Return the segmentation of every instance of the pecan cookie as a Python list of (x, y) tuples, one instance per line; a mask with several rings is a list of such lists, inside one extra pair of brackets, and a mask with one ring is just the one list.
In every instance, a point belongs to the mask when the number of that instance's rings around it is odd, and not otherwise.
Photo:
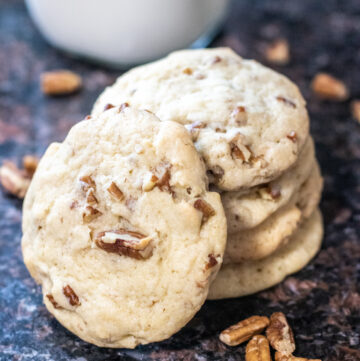
[(313, 139), (309, 137), (296, 163), (279, 177), (271, 182), (250, 188), (247, 192), (242, 191), (234, 192), (221, 192), (222, 201), (227, 220), (229, 234), (239, 233), (245, 230), (252, 229), (257, 226), (274, 213), (289, 202), (292, 197), (298, 193), (301, 186), (309, 176), (314, 166), (315, 158)]
[(297, 87), (286, 77), (251, 60), (245, 60), (228, 48), (189, 50), (175, 52), (163, 59), (153, 63), (133, 69), (118, 79), (114, 85), (106, 89), (94, 105), (93, 114), (100, 114), (107, 104), (120, 104), (126, 102), (132, 105), (152, 111), (162, 120), (171, 120), (185, 125), (192, 135), (196, 147), (204, 159), (211, 182), (224, 190), (238, 190), (271, 181), (295, 163), (308, 135), (309, 123), (305, 102)]
[(311, 174), (289, 201), (289, 202), (259, 225), (251, 229), (228, 235), (224, 263), (238, 263), (249, 260), (257, 260), (267, 257), (288, 241), (289, 237), (296, 231), (300, 223), (309, 217), (317, 207), (320, 200), (323, 185), (323, 181), (318, 164), (314, 161)]
[(186, 129), (176, 122), (160, 121), (153, 114), (122, 105), (108, 110), (99, 116), (81, 122), (74, 126), (62, 144), (52, 144), (41, 161), (25, 199), (24, 208), (22, 245), (24, 260), (31, 274), (42, 287), (46, 307), (64, 326), (84, 340), (100, 346), (133, 348), (137, 345), (166, 339), (183, 327), (195, 314), (206, 299), (210, 282), (215, 276), (221, 264), (226, 238), (226, 222), (219, 194), (207, 191), (207, 182), (205, 168)]
[(281, 281), (287, 276), (298, 271), (305, 266), (313, 258), (320, 248), (323, 235), (323, 230), (322, 217), (320, 212), (317, 208), (314, 213), (305, 221), (291, 238), (289, 242), (268, 257), (261, 260), (244, 262), (239, 264), (228, 264), (223, 266), (211, 286), (208, 299), (218, 299), (236, 297), (252, 294), (273, 286)]

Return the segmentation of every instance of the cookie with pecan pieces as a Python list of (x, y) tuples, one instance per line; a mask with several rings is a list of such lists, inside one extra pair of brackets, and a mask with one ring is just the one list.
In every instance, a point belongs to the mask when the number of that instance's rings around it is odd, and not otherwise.
[(205, 160), (210, 181), (223, 190), (239, 190), (274, 180), (285, 170), (295, 163), (308, 135), (309, 123), (305, 102), (297, 87), (286, 77), (251, 60), (245, 60), (228, 48), (189, 50), (175, 52), (163, 59), (147, 65), (135, 68), (119, 78), (114, 85), (106, 89), (94, 105), (93, 114), (100, 114), (109, 102), (116, 105), (126, 102), (132, 105), (152, 111), (162, 120), (172, 120), (185, 125), (191, 134), (197, 148)]
[(25, 199), (24, 207), (22, 248), (25, 264), (36, 281), (42, 285), (45, 305), (61, 324), (83, 339), (99, 346), (133, 348), (137, 345), (166, 339), (183, 327), (195, 314), (206, 299), (210, 283), (221, 266), (226, 238), (226, 222), (219, 194), (208, 191), (205, 167), (186, 129), (176, 122), (160, 121), (154, 114), (124, 106), (110, 108), (99, 116), (82, 121), (73, 127), (63, 143), (51, 145), (40, 162)]

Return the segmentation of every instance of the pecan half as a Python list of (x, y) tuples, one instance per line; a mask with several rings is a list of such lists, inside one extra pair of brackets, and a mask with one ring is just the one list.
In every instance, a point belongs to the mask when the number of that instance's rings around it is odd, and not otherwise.
[(274, 64), (281, 65), (285, 65), (289, 62), (290, 58), (290, 54), (289, 45), (286, 39), (278, 39), (271, 44), (267, 47), (265, 55), (267, 60), (268, 61)]
[(110, 194), (115, 198), (120, 201), (123, 201), (124, 199), (124, 195), (123, 193), (113, 181), (107, 190)]
[(288, 355), (282, 354), (283, 353), (277, 351), (276, 353), (275, 351), (275, 361), (322, 361), (319, 359), (310, 359), (306, 358), (298, 357), (292, 355)]
[(282, 96), (277, 96), (276, 99), (281, 102), (282, 102), (287, 105), (293, 108), (296, 108), (297, 107), (295, 103), (291, 100)]
[(19, 169), (13, 162), (5, 161), (0, 169), (0, 180), (3, 187), (7, 192), (19, 198), (24, 198), (25, 195), (30, 184), (30, 180), (26, 174), (26, 172)]
[(97, 234), (95, 241), (96, 245), (103, 250), (110, 253), (115, 253), (121, 255), (126, 256), (137, 259), (145, 259), (149, 258), (152, 254), (152, 249), (151, 245), (152, 237), (146, 236), (138, 232), (130, 231), (123, 229), (115, 230), (104, 231)]
[(67, 286), (63, 287), (63, 294), (68, 298), (70, 305), (74, 306), (78, 306), (81, 305), (79, 298), (74, 291), (69, 285), (65, 285)]
[(335, 101), (343, 101), (349, 98), (349, 91), (345, 83), (329, 74), (323, 73), (318, 73), (314, 78), (311, 85), (314, 93), (320, 98)]
[(55, 300), (53, 296), (54, 295), (48, 294), (46, 296), (48, 299), (52, 304), (55, 309), (62, 309), (62, 308)]
[(285, 315), (281, 312), (276, 312), (271, 315), (270, 320), (270, 324), (266, 331), (266, 335), (272, 347), (276, 350), (286, 355), (291, 355), (295, 349), (295, 345), (293, 333), (288, 323)]
[(197, 199), (194, 203), (194, 208), (198, 210), (203, 213), (202, 223), (205, 223), (211, 216), (215, 215), (215, 211), (210, 204), (205, 201), (201, 199)]
[(230, 346), (235, 346), (240, 344), (248, 340), (253, 336), (262, 332), (269, 324), (269, 319), (265, 316), (252, 316), (252, 317), (245, 319), (221, 332), (220, 336), (220, 340), (224, 343)]
[(81, 77), (73, 72), (65, 70), (55, 70), (57, 71), (46, 72), (41, 75), (41, 88), (44, 94), (49, 95), (63, 95), (72, 93), (80, 89), (82, 85), (82, 81)]
[(271, 361), (271, 359), (269, 343), (265, 336), (261, 335), (255, 335), (249, 342), (246, 347), (246, 351), (245, 360), (248, 361)]
[(39, 161), (38, 157), (31, 155), (25, 155), (23, 158), (23, 166), (26, 173), (29, 178), (32, 178), (35, 172), (38, 165)]

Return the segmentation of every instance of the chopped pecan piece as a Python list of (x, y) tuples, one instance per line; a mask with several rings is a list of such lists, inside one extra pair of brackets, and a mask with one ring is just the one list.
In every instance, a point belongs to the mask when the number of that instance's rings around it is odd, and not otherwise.
[(230, 346), (235, 346), (240, 344), (248, 340), (253, 336), (262, 332), (269, 324), (269, 319), (265, 316), (252, 316), (252, 317), (245, 319), (221, 332), (220, 336), (220, 340), (224, 343)]
[(26, 173), (29, 178), (32, 178), (35, 172), (39, 162), (39, 160), (36, 156), (30, 155), (25, 155), (23, 158), (23, 166)]
[(71, 210), (77, 208), (79, 205), (78, 201), (74, 201), (70, 204), (70, 208)]
[(69, 285), (65, 285), (67, 286), (63, 287), (63, 294), (68, 298), (70, 305), (74, 306), (78, 306), (81, 305), (79, 298), (74, 291)]
[(152, 237), (149, 237), (137, 232), (130, 231), (123, 229), (117, 230), (112, 230), (101, 232), (96, 236), (95, 242), (97, 246), (107, 252), (126, 256), (137, 259), (145, 259), (149, 258), (152, 254), (152, 249), (151, 245)]
[(275, 361), (322, 361), (319, 359), (310, 359), (306, 358), (298, 357), (291, 355), (286, 355), (281, 353), (277, 351), (276, 353), (275, 351)]
[(289, 44), (288, 44), (287, 40), (283, 39), (279, 39), (270, 44), (266, 50), (265, 56), (268, 61), (274, 64), (281, 65), (285, 65), (289, 62), (290, 58)]
[(297, 139), (297, 135), (295, 131), (291, 131), (287, 136), (287, 138), (291, 140), (292, 142), (296, 143)]
[(58, 304), (55, 300), (53, 296), (54, 295), (48, 294), (46, 296), (48, 299), (52, 304), (55, 309), (61, 309), (63, 308), (59, 305)]
[(208, 270), (214, 267), (218, 264), (218, 262), (216, 258), (213, 254), (209, 254), (208, 257), (209, 259), (205, 266), (205, 270)]
[(79, 178), (81, 179), (80, 180), (82, 189), (86, 192), (91, 188), (96, 189), (96, 185), (91, 176), (83, 176)]
[(253, 159), (253, 155), (249, 146), (245, 145), (238, 141), (240, 137), (236, 137), (230, 143), (230, 149), (231, 155), (233, 159), (241, 159), (243, 162), (248, 163)]
[(123, 193), (113, 181), (111, 184), (107, 189), (110, 194), (114, 197), (120, 201), (123, 201), (124, 199), (124, 195)]
[(270, 324), (266, 331), (266, 335), (272, 347), (276, 350), (286, 355), (290, 355), (294, 352), (295, 348), (295, 344), (294, 340), (293, 333), (289, 325), (285, 316), (282, 312), (276, 312), (271, 315), (270, 320)]
[(215, 166), (208, 170), (207, 169), (207, 174), (209, 177), (209, 179), (210, 183), (219, 182), (225, 173), (225, 172), (221, 166), (215, 165)]
[(205, 201), (201, 199), (197, 199), (194, 203), (194, 208), (198, 210), (203, 213), (202, 223), (205, 223), (211, 216), (215, 215), (215, 211), (210, 204)]
[(147, 174), (144, 179), (143, 185), (142, 187), (143, 191), (148, 192), (152, 190), (156, 185), (159, 180), (157, 176), (150, 172), (150, 173)]
[(30, 180), (27, 175), (25, 171), (20, 170), (13, 162), (5, 161), (0, 169), (0, 180), (3, 187), (7, 192), (19, 198), (24, 198), (25, 195), (30, 184)]
[(90, 120), (92, 118), (91, 115), (87, 115), (85, 118), (85, 120)]
[(281, 190), (278, 184), (268, 184), (267, 186), (263, 187), (260, 188), (258, 192), (259, 192), (262, 199), (269, 200), (274, 200), (278, 199), (281, 195)]
[(287, 105), (293, 108), (296, 108), (297, 107), (295, 103), (291, 100), (282, 96), (277, 96), (276, 99), (281, 102), (282, 102)]
[(323, 99), (335, 101), (343, 101), (349, 98), (349, 91), (345, 84), (340, 80), (328, 74), (324, 73), (319, 73), (314, 78), (311, 85), (313, 90), (316, 95)]
[(255, 335), (249, 342), (246, 347), (246, 351), (245, 358), (246, 361), (271, 361), (271, 359), (269, 343), (265, 336), (261, 335)]
[(102, 215), (102, 212), (101, 212), (95, 208), (91, 206), (86, 206), (83, 215), (83, 220), (86, 222), (90, 222), (101, 215)]
[(247, 119), (246, 108), (243, 106), (238, 106), (232, 111), (231, 115), (231, 119), (232, 119), (240, 126), (246, 125)]
[(125, 103), (122, 103), (119, 108), (119, 112), (123, 111), (125, 108), (129, 107), (129, 105), (126, 101)]
[(351, 104), (351, 109), (353, 118), (360, 124), (360, 100), (353, 100)]
[(184, 69), (183, 72), (184, 74), (191, 75), (193, 74), (193, 70), (190, 68), (188, 67)]
[(65, 70), (55, 70), (57, 71), (46, 72), (41, 75), (41, 87), (44, 94), (49, 95), (61, 95), (70, 94), (80, 89), (82, 85), (81, 77), (73, 72)]
[(156, 183), (156, 187), (157, 187), (162, 191), (166, 191), (173, 195), (174, 197), (174, 192), (171, 187), (170, 183), (171, 175), (170, 168), (171, 170), (171, 165), (165, 161), (164, 161), (157, 166), (155, 170), (157, 174), (158, 180)]
[(115, 107), (113, 104), (108, 103), (108, 105), (107, 103), (104, 107), (104, 111), (106, 111)]

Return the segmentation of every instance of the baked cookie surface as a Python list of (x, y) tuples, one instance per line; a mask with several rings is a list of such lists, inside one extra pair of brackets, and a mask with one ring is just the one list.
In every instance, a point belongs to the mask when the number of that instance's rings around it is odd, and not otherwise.
[(221, 192), (221, 196), (228, 225), (228, 234), (238, 233), (242, 231), (252, 229), (257, 226), (282, 207), (286, 205), (295, 194), (298, 193), (301, 186), (306, 181), (314, 167), (315, 157), (313, 140), (309, 137), (304, 146), (296, 163), (276, 179), (269, 183), (257, 186), (250, 189), (246, 192)]
[(298, 226), (312, 214), (319, 204), (323, 185), (323, 180), (321, 176), (320, 169), (316, 161), (314, 161), (311, 173), (310, 175), (288, 202), (259, 225), (251, 229), (245, 230), (232, 234), (228, 234), (227, 243), (224, 258), (224, 263), (238, 263), (249, 260), (258, 260), (267, 257), (287, 242), (292, 235), (297, 230)]
[(98, 346), (132, 348), (137, 345), (162, 340), (171, 336), (187, 323), (201, 307), (207, 296), (210, 281), (214, 278), (221, 264), (226, 240), (226, 222), (219, 194), (207, 191), (205, 168), (185, 128), (174, 122), (161, 122), (151, 113), (123, 105), (106, 111), (99, 116), (79, 123), (72, 128), (64, 142), (51, 144), (40, 163), (24, 201), (22, 249), (25, 263), (31, 274), (42, 287), (46, 307), (64, 326), (81, 338)]
[(320, 248), (323, 235), (323, 228), (321, 212), (317, 209), (299, 229), (293, 236), (287, 244), (268, 257), (261, 260), (255, 261), (244, 262), (240, 264), (228, 264), (223, 266), (212, 284), (209, 292), (208, 299), (217, 299), (237, 297), (252, 294), (273, 286), (281, 281), (287, 276), (298, 271), (305, 266), (313, 258)]
[(213, 183), (223, 190), (239, 190), (273, 180), (296, 161), (308, 134), (309, 122), (304, 100), (296, 86), (287, 78), (251, 60), (244, 60), (228, 48), (177, 51), (159, 61), (133, 69), (119, 78), (114, 85), (106, 89), (94, 105), (93, 114), (101, 113), (107, 104), (120, 104), (126, 102), (134, 106), (152, 111), (163, 121), (171, 120), (185, 125), (192, 135), (196, 147), (205, 161), (208, 173)]

